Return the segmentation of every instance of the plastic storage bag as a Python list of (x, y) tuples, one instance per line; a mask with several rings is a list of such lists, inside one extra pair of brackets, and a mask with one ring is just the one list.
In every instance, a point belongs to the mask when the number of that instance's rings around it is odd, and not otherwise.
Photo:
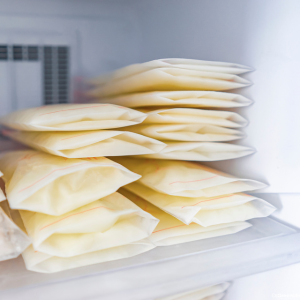
[(126, 128), (126, 130), (147, 136), (153, 138), (160, 140), (192, 141), (196, 142), (203, 141), (209, 142), (212, 141), (227, 141), (239, 139), (243, 137), (243, 133), (237, 130), (230, 129), (218, 126), (202, 124), (156, 124), (154, 125), (150, 124), (146, 125), (140, 124), (142, 125), (137, 125)]
[(144, 240), (133, 242), (129, 244), (88, 253), (72, 257), (60, 257), (48, 255), (40, 252), (36, 252), (32, 246), (29, 246), (22, 254), (26, 267), (29, 270), (44, 273), (51, 273), (84, 266), (120, 259), (131, 257), (145, 252), (153, 249), (156, 246), (145, 238)]
[(149, 108), (139, 109), (139, 111), (147, 114), (147, 118), (143, 122), (143, 124), (206, 124), (219, 126), (226, 127), (241, 127), (246, 125), (247, 121), (237, 113), (227, 111), (209, 110), (190, 108), (167, 108), (155, 110)]
[(178, 219), (187, 225), (193, 222), (205, 227), (225, 223), (229, 223), (241, 221), (245, 221), (250, 219), (269, 216), (271, 214), (275, 211), (275, 207), (265, 201), (254, 196), (238, 193), (209, 198), (202, 197), (194, 198), (174, 196), (164, 194), (153, 190), (137, 182), (133, 182), (123, 188), (137, 195), (156, 206), (162, 210)]
[[(11, 220), (10, 210), (7, 201), (4, 201), (6, 198), (1, 188), (3, 186), (4, 188), (4, 182), (0, 178), (0, 261), (11, 259), (16, 257), (20, 255), (30, 244), (30, 240), (26, 234)], [(0, 177), (3, 175), (0, 171)]]
[(252, 101), (241, 95), (230, 93), (211, 91), (162, 91), (160, 92), (153, 92), (137, 93), (126, 95), (122, 95), (115, 97), (97, 99), (97, 102), (106, 103), (111, 103), (133, 108), (138, 107), (158, 107), (162, 106), (181, 107), (218, 107), (222, 108), (239, 107), (250, 105)]
[(192, 197), (214, 197), (222, 195), (235, 193), (254, 190), (266, 187), (266, 185), (257, 181), (246, 179), (241, 179), (202, 165), (196, 163), (180, 161), (145, 159), (137, 159), (125, 157), (117, 157), (112, 159), (118, 162), (131, 170), (142, 176), (139, 182), (144, 185), (159, 192), (175, 196)]
[(33, 108), (17, 111), (1, 118), (0, 119), (0, 123), (11, 128), (29, 131), (71, 131), (105, 129), (116, 128), (138, 124), (142, 122), (145, 119), (146, 115), (138, 111), (123, 107), (110, 104), (97, 104), (91, 103), (89, 104), (63, 104), (49, 105)]
[(215, 161), (238, 158), (254, 153), (253, 149), (243, 146), (233, 144), (212, 142), (179, 142), (163, 141), (167, 146), (158, 153), (154, 154), (150, 154), (138, 156), (136, 157), (159, 159), (175, 160), (196, 161)]
[(102, 156), (119, 156), (128, 155), (151, 154), (159, 152), (167, 145), (154, 139), (130, 132), (107, 130), (99, 130), (79, 132), (78, 131), (66, 132), (30, 132), (6, 130), (5, 135), (13, 139), (37, 149), (56, 155), (69, 158), (101, 157)]
[(60, 216), (52, 216), (34, 212), (26, 211), (20, 211), (21, 217), (27, 232), (32, 241), (34, 250), (51, 256), (66, 257), (71, 257), (110, 248), (121, 246), (147, 238), (153, 231), (159, 221), (151, 215), (140, 208), (121, 194), (117, 193), (112, 194)]
[[(157, 298), (156, 300), (218, 300), (222, 298), (225, 294), (224, 292), (229, 288), (230, 284), (229, 282), (224, 282), (226, 283), (223, 283), (207, 287), (190, 291), (183, 293), (173, 295), (161, 298)], [(210, 297), (215, 297), (216, 298), (212, 298)]]
[(188, 224), (190, 225), (185, 224), (176, 218), (153, 205), (142, 198), (123, 188), (119, 191), (136, 204), (140, 206), (141, 208), (160, 220), (156, 228), (148, 239), (157, 246), (168, 246), (188, 242), (235, 233), (245, 229), (251, 226), (251, 224), (244, 222), (234, 222), (204, 227), (195, 223)]
[(90, 84), (103, 84), (109, 82), (107, 81), (115, 80), (134, 75), (150, 70), (158, 68), (178, 68), (183, 69), (203, 71), (224, 73), (231, 74), (241, 74), (252, 70), (248, 67), (243, 65), (231, 63), (210, 61), (197, 60), (193, 59), (171, 58), (166, 59), (160, 59), (138, 64), (133, 64), (117, 70), (111, 73), (102, 75), (94, 79), (90, 80)]
[(39, 212), (51, 215), (60, 215), (92, 202), (108, 195), (114, 192), (120, 187), (138, 179), (141, 176), (133, 173), (124, 167), (104, 157), (85, 159), (69, 159), (43, 153), (36, 151), (16, 151), (0, 154), (0, 167), (4, 174), (3, 178), (6, 184), (6, 193), (11, 208), (27, 210)]
[(106, 97), (123, 94), (140, 92), (178, 90), (209, 90), (220, 91), (244, 87), (250, 84), (250, 82), (236, 75), (223, 73), (200, 71), (176, 68), (157, 68), (145, 72), (115, 80), (110, 81), (88, 92), (88, 95), (95, 97)]
[(30, 244), (30, 240), (26, 234), (10, 219), (4, 211), (0, 205), (0, 261), (11, 259), (16, 257), (20, 255)]

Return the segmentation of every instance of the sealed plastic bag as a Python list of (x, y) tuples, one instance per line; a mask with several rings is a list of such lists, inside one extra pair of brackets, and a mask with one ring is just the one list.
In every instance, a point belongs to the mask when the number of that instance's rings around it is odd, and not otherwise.
[(244, 222), (235, 222), (213, 225), (214, 226), (204, 227), (195, 223), (185, 224), (176, 218), (148, 202), (142, 198), (122, 188), (120, 192), (144, 210), (148, 212), (156, 218), (160, 220), (156, 228), (148, 239), (157, 246), (168, 246), (188, 242), (214, 237), (235, 233), (247, 228), (251, 226), (251, 224)]
[(180, 161), (145, 159), (139, 159), (124, 157), (117, 157), (112, 159), (114, 160), (136, 173), (142, 176), (138, 182), (161, 193), (177, 196), (190, 197), (214, 197), (229, 194), (260, 189), (266, 187), (266, 185), (257, 181), (246, 179), (241, 179), (205, 166), (196, 163)]
[[(226, 283), (223, 283), (207, 287), (190, 291), (183, 293), (173, 295), (155, 299), (158, 300), (209, 300), (218, 300), (222, 298), (225, 294), (224, 292), (229, 288), (230, 284), (229, 282), (224, 282)], [(211, 297), (215, 297), (216, 298), (211, 298)]]
[(63, 257), (53, 256), (40, 252), (35, 251), (32, 246), (28, 247), (22, 254), (26, 267), (29, 270), (44, 273), (50, 273), (57, 272), (79, 267), (100, 263), (109, 261), (131, 257), (145, 252), (153, 249), (156, 246), (147, 239), (143, 239), (143, 240), (130, 243), (126, 245), (105, 249), (80, 255), (71, 257)]
[(19, 256), (30, 244), (30, 240), (24, 232), (8, 217), (0, 206), (0, 261), (11, 259)]
[(166, 141), (164, 142), (167, 146), (158, 153), (154, 154), (150, 154), (138, 156), (136, 157), (159, 159), (175, 160), (196, 161), (215, 161), (231, 159), (242, 157), (254, 153), (253, 149), (243, 146), (232, 144), (227, 143), (207, 142), (176, 142)]
[(252, 103), (252, 101), (241, 95), (230, 93), (211, 91), (165, 91), (157, 92), (136, 93), (127, 95), (122, 95), (115, 97), (97, 99), (97, 102), (115, 104), (133, 108), (138, 107), (158, 107), (162, 106), (181, 107), (214, 107), (225, 108), (246, 106)]
[(21, 217), (27, 232), (32, 241), (34, 250), (53, 256), (64, 257), (71, 257), (101, 250), (120, 246), (146, 238), (151, 235), (159, 220), (143, 210), (119, 193), (114, 193), (60, 216), (54, 216), (28, 211), (20, 211)]
[(49, 105), (33, 108), (17, 111), (1, 118), (0, 119), (0, 123), (8, 127), (21, 130), (32, 131), (75, 131), (105, 129), (116, 128), (138, 124), (142, 122), (145, 119), (146, 115), (140, 112), (127, 108), (110, 104), (99, 104), (92, 103), (88, 104), (63, 104)]
[(2, 201), (0, 204), (0, 261), (11, 259), (16, 257), (20, 255), (31, 243), (29, 238), (11, 219), (9, 207), (7, 201)]
[(193, 198), (167, 195), (153, 190), (137, 182), (124, 186), (124, 188), (137, 195), (156, 206), (162, 210), (178, 219), (187, 225), (193, 222), (205, 227), (226, 223), (250, 220), (250, 219), (264, 217), (268, 216), (275, 211), (275, 207), (263, 200), (250, 195), (240, 193), (223, 195), (221, 196), (208, 198), (204, 197)]
[(226, 127), (242, 127), (246, 125), (247, 121), (237, 113), (227, 111), (209, 110), (190, 108), (166, 108), (157, 110), (153, 110), (149, 108), (139, 109), (139, 110), (147, 114), (147, 118), (143, 122), (143, 124), (206, 124), (219, 126)]
[(6, 130), (5, 135), (13, 139), (37, 149), (56, 155), (64, 157), (73, 158), (98, 157), (105, 156), (115, 156), (132, 155), (151, 154), (159, 152), (165, 147), (165, 144), (154, 139), (130, 132), (108, 130), (86, 131), (82, 132), (78, 131), (72, 132), (30, 132)]
[(108, 97), (122, 94), (139, 92), (181, 90), (209, 90), (220, 91), (244, 87), (250, 84), (250, 82), (236, 75), (223, 73), (200, 71), (176, 68), (157, 68), (145, 72), (115, 80), (109, 81), (104, 84), (99, 86), (88, 92), (88, 95), (95, 97)]
[(91, 84), (100, 85), (109, 82), (107, 81), (117, 80), (126, 77), (134, 75), (150, 70), (158, 68), (178, 68), (182, 69), (203, 71), (224, 73), (231, 74), (240, 74), (251, 71), (249, 67), (238, 64), (232, 63), (209, 61), (197, 60), (193, 59), (171, 58), (166, 59), (160, 59), (138, 64), (133, 64), (117, 70), (111, 73), (102, 75), (94, 79), (90, 80)]
[(113, 193), (120, 187), (133, 181), (137, 180), (140, 176), (130, 171), (124, 167), (104, 157), (85, 159), (69, 159), (43, 153), (36, 151), (16, 151), (0, 154), (0, 168), (3, 172), (3, 178), (6, 184), (6, 192), (8, 200), (12, 209), (20, 209), (38, 212), (51, 215), (60, 215), (92, 202)]
[(227, 141), (239, 139), (243, 137), (243, 133), (237, 130), (212, 125), (200, 124), (157, 124), (153, 125), (151, 124), (145, 125), (137, 125), (126, 128), (126, 130), (147, 136), (153, 138), (160, 140), (192, 141), (196, 142), (199, 141)]

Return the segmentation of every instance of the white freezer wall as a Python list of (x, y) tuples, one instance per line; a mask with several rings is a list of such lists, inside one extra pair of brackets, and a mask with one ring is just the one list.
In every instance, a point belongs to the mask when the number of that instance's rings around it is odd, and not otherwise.
[[(42, 0), (1, 0), (0, 15), (0, 35), (9, 32), (13, 33), (16, 27), (23, 32), (28, 31), (52, 32), (52, 34), (70, 36), (73, 44), (72, 69), (73, 86), (84, 77), (89, 77), (136, 62), (141, 62), (159, 58), (178, 57), (236, 62), (252, 66), (256, 71), (246, 75), (255, 85), (239, 91), (255, 101), (253, 106), (237, 110), (251, 121), (245, 130), (247, 137), (238, 143), (253, 147), (258, 151), (254, 155), (231, 161), (212, 163), (219, 168), (239, 176), (263, 181), (271, 185), (262, 191), (270, 193), (300, 193), (300, 187), (298, 183), (300, 143), (300, 118), (298, 117), (300, 108), (299, 82), (300, 58), (300, 37), (298, 33), (300, 29), (300, 0), (134, 0), (130, 1), (122, 0), (117, 1), (111, 0), (54, 0), (50, 1)], [(73, 88), (73, 94), (81, 96), (81, 85)], [(29, 99), (24, 99), (24, 103), (30, 103)]]

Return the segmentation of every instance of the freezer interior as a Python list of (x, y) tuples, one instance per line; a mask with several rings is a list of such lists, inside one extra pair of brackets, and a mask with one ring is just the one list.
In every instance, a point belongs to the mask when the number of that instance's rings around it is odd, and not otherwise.
[[(84, 0), (42, 0), (2, 0), (0, 10), (0, 116), (18, 109), (60, 102), (78, 102), (87, 101), (85, 93), (88, 87), (87, 79), (130, 64), (139, 63), (161, 58), (188, 58), (239, 63), (252, 67), (253, 71), (245, 75), (254, 85), (234, 91), (244, 95), (255, 101), (250, 107), (235, 110), (251, 122), (245, 129), (246, 137), (237, 143), (257, 149), (255, 154), (234, 160), (210, 163), (213, 167), (240, 177), (258, 180), (268, 184), (268, 188), (258, 191), (261, 197), (274, 204), (280, 212), (282, 208), (281, 195), (300, 193), (298, 179), (300, 143), (295, 137), (299, 135), (300, 121), (298, 117), (298, 79), (300, 42), (296, 37), (299, 26), (300, 3), (296, 0), (251, 0), (200, 0), (142, 0)], [(46, 299), (63, 284), (72, 287), (80, 300), (80, 291), (75, 282), (85, 283), (90, 287), (90, 296), (100, 295), (130, 299), (146, 299), (170, 294), (171, 289), (180, 292), (197, 287), (200, 283), (204, 286), (279, 267), (300, 261), (299, 230), (296, 226), (271, 217), (263, 220), (253, 220), (251, 228), (234, 235), (167, 247), (162, 247), (133, 258), (90, 266), (50, 275), (39, 274), (26, 271), (21, 258), (0, 263), (0, 287), (4, 294), (33, 292), (43, 288)], [(1, 135), (1, 145), (6, 145), (7, 139)], [(211, 264), (212, 260), (219, 264)]]

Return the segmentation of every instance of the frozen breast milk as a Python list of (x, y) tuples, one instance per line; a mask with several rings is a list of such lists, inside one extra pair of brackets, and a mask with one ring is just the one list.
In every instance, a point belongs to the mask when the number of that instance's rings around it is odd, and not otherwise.
[(236, 75), (222, 73), (173, 68), (158, 68), (115, 80), (109, 81), (95, 88), (88, 92), (88, 95), (94, 97), (108, 97), (122, 94), (131, 93), (155, 91), (197, 90), (220, 91), (244, 87), (249, 85), (250, 82)]
[(108, 104), (99, 104), (90, 103), (86, 104), (63, 104), (49, 105), (33, 108), (17, 111), (1, 118), (0, 119), (0, 123), (10, 128), (28, 131), (74, 131), (91, 130), (117, 128), (141, 123), (145, 119), (146, 115), (140, 112), (124, 107)]
[(90, 80), (90, 84), (99, 85), (109, 82), (107, 81), (117, 80), (126, 77), (134, 75), (150, 70), (158, 68), (177, 68), (182, 69), (203, 71), (223, 73), (232, 74), (240, 74), (251, 71), (249, 67), (237, 64), (232, 63), (209, 61), (197, 60), (193, 59), (171, 58), (166, 59), (160, 59), (138, 64), (133, 64), (117, 70), (111, 73), (102, 75), (94, 79)]
[(250, 195), (240, 193), (232, 194), (228, 194), (221, 196), (208, 198), (204, 197), (193, 198), (187, 197), (173, 196), (161, 193), (158, 192), (143, 185), (138, 182), (133, 182), (123, 188), (137, 195), (186, 224), (193, 222), (205, 227), (219, 224), (250, 220), (250, 219), (269, 216), (271, 214), (275, 211), (275, 207), (263, 200)]
[(138, 182), (161, 193), (177, 196), (190, 197), (214, 197), (229, 194), (260, 189), (266, 187), (266, 185), (257, 181), (246, 179), (241, 179), (205, 166), (195, 163), (183, 161), (146, 159), (139, 159), (124, 157), (115, 157), (114, 160), (133, 171), (142, 176)]
[(43, 214), (26, 211), (21, 211), (21, 216), (27, 231), (32, 240), (32, 245), (23, 252), (23, 256), (27, 269), (38, 272), (48, 273), (61, 271), (82, 266), (124, 258), (130, 257), (153, 249), (155, 245), (147, 239), (156, 227), (158, 220), (148, 213), (144, 211), (119, 193), (112, 194), (66, 214), (56, 217)]
[(153, 249), (156, 246), (147, 239), (144, 239), (139, 241), (134, 242), (124, 245), (116, 247), (101, 250), (80, 255), (71, 257), (63, 257), (53, 256), (40, 252), (34, 250), (33, 246), (29, 246), (22, 254), (26, 267), (29, 270), (44, 273), (51, 273), (84, 266), (120, 259), (127, 258), (140, 254)]
[(14, 151), (4, 153), (0, 155), (0, 168), (4, 174), (3, 178), (5, 182), (7, 198), (12, 209), (19, 209), (33, 211), (51, 215), (61, 215), (113, 193), (120, 187), (136, 180), (141, 176), (130, 171), (124, 167), (104, 157), (84, 159), (72, 159), (64, 158), (36, 151)]
[(98, 157), (105, 156), (115, 156), (134, 155), (151, 154), (159, 152), (167, 146), (163, 142), (131, 132), (108, 130), (79, 131), (65, 132), (31, 132), (6, 130), (5, 135), (15, 140), (39, 150), (63, 157), (72, 158)]
[[(203, 288), (190, 291), (183, 293), (173, 295), (155, 299), (158, 300), (218, 300), (222, 298), (221, 295), (224, 296), (224, 292), (229, 288), (230, 284), (229, 282), (225, 282), (225, 283), (218, 284), (216, 285)], [(214, 296), (216, 296), (216, 298), (210, 298)]]
[(241, 95), (230, 93), (211, 91), (159, 91), (161, 92), (154, 91), (156, 92), (134, 93), (135, 94), (122, 95), (114, 97), (97, 99), (97, 102), (106, 103), (111, 103), (128, 107), (159, 107), (163, 106), (178, 107), (194, 107), (198, 108), (213, 107), (225, 108), (236, 107), (241, 107), (249, 105), (253, 102), (252, 101)]
[(34, 250), (53, 256), (64, 257), (71, 257), (101, 250), (120, 246), (146, 238), (151, 235), (157, 224), (158, 220), (148, 213), (144, 211), (121, 194), (117, 193), (112, 194), (60, 216), (54, 216), (28, 211), (19, 211), (27, 232), (32, 241)]
[(142, 155), (136, 157), (159, 159), (175, 160), (196, 161), (215, 161), (231, 159), (242, 157), (254, 153), (253, 149), (243, 146), (232, 144), (227, 143), (207, 142), (180, 142), (164, 141), (166, 147), (162, 149), (159, 153), (153, 154)]
[(143, 124), (204, 124), (236, 128), (245, 126), (247, 123), (247, 121), (237, 113), (226, 111), (213, 110), (209, 110), (190, 108), (167, 108), (156, 110), (149, 108), (142, 108), (138, 110), (147, 114), (147, 118), (143, 122)]
[(211, 142), (212, 141), (229, 141), (239, 139), (243, 137), (243, 132), (233, 129), (226, 128), (218, 126), (203, 124), (144, 124), (146, 125), (140, 124), (142, 125), (137, 125), (126, 128), (126, 130), (147, 136), (153, 138), (160, 140), (188, 141), (198, 142), (201, 141)]
[(251, 226), (251, 224), (244, 222), (233, 222), (205, 227), (195, 223), (185, 224), (176, 218), (148, 202), (145, 199), (122, 188), (120, 191), (123, 194), (136, 204), (156, 218), (160, 220), (157, 226), (149, 238), (149, 240), (157, 246), (167, 246), (214, 237), (235, 233), (247, 228)]

